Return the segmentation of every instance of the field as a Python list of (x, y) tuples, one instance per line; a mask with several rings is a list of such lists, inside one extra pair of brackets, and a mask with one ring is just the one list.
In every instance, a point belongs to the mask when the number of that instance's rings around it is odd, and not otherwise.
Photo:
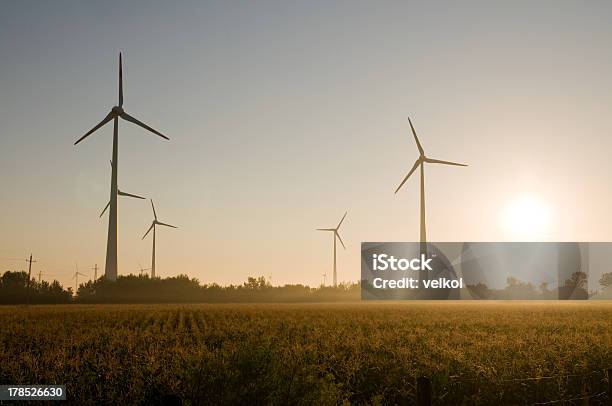
[[(67, 305), (22, 307), (0, 306), (0, 383), (22, 384), (65, 383), (72, 404), (156, 404), (165, 394), (179, 397), (186, 404), (412, 404), (415, 400), (415, 377), (423, 375), (431, 377), (435, 404), (524, 404), (597, 395), (591, 399), (592, 405), (607, 401), (607, 368), (612, 367), (612, 303), (576, 302), (412, 302), (404, 303), (208, 305)], [(555, 377), (515, 381), (521, 378)]]

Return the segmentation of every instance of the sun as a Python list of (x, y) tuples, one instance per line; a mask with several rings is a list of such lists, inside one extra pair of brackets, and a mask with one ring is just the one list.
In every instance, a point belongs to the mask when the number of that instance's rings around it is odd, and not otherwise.
[(544, 236), (548, 229), (550, 221), (550, 211), (547, 205), (539, 199), (528, 195), (525, 195), (510, 202), (506, 208), (503, 216), (506, 229), (511, 232), (514, 238), (527, 239), (532, 239)]

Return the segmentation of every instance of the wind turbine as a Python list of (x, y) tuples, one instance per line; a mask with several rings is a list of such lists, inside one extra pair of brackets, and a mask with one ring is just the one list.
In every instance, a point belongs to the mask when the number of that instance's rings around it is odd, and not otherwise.
[(152, 269), (150, 268), (143, 268), (141, 264), (139, 263), (138, 262), (140, 269), (139, 267), (140, 275), (141, 277), (144, 271), (148, 271)]
[[(137, 195), (124, 192), (123, 192), (119, 189), (117, 189), (117, 192), (118, 196), (123, 196), (135, 198), (144, 200), (146, 198)], [(99, 217), (101, 218), (106, 211), (110, 205), (110, 201), (111, 203), (110, 199), (109, 201), (101, 213)], [(112, 161), (110, 162), (111, 168), (113, 167)]]
[(105, 272), (105, 277), (110, 280), (115, 281), (118, 273), (117, 252), (118, 222), (118, 211), (117, 198), (120, 194), (118, 188), (118, 123), (120, 118), (133, 123), (167, 140), (169, 138), (125, 112), (123, 108), (122, 60), (122, 56), (120, 52), (119, 59), (119, 102), (117, 106), (114, 106), (104, 119), (73, 144), (76, 145), (100, 128), (112, 120), (113, 124), (112, 169), (110, 199), (109, 204), (110, 210), (107, 240), (107, 246)]
[[(425, 180), (424, 169), (425, 163), (438, 164), (457, 166), (468, 166), (464, 164), (430, 158), (426, 156), (423, 148), (420, 142), (410, 118), (408, 119), (419, 153), (419, 157), (416, 161), (411, 169), (402, 181), (395, 192), (396, 194), (416, 169), (420, 167), (420, 245), (421, 243), (420, 250), (422, 254), (427, 254), (426, 235), (425, 208)], [(423, 279), (423, 275), (420, 275), (420, 279)]]
[(337, 288), (337, 254), (336, 256), (337, 247), (336, 238), (340, 241), (345, 250), (345, 246), (338, 232), (339, 229), (347, 214), (346, 211), (344, 215), (338, 224), (336, 228), (329, 228), (315, 229), (318, 231), (329, 231), (334, 233), (333, 248), (333, 286)]
[(155, 278), (156, 274), (155, 272), (156, 246), (156, 225), (164, 226), (174, 228), (178, 228), (178, 227), (165, 223), (160, 222), (158, 221), (153, 201), (151, 198), (151, 202), (154, 218), (150, 227), (141, 239), (144, 239), (152, 229), (153, 231), (153, 242), (152, 255), (151, 274), (151, 278)]

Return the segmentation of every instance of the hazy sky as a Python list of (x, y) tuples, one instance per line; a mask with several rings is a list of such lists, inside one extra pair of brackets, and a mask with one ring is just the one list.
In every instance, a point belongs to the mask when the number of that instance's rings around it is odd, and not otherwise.
[[(428, 236), (431, 241), (562, 240), (609, 241), (612, 234), (612, 163), (609, 159), (612, 143), (612, 2), (408, 2), (306, 1), (298, 2), (2, 1), (0, 25), (0, 271), (26, 268), (26, 263), (14, 260), (32, 252), (39, 262), (33, 267), (68, 284), (77, 263), (80, 271), (90, 275), (93, 264), (104, 265), (108, 216), (97, 218), (109, 197), (112, 124), (76, 147), (72, 143), (103, 118), (117, 101), (118, 51), (124, 52), (125, 110), (171, 137), (169, 143), (131, 124), (120, 122), (119, 183), (121, 190), (154, 198), (160, 220), (180, 226), (180, 230), (158, 229), (157, 266), (161, 277), (185, 272), (205, 282), (240, 283), (249, 275), (272, 275), (273, 282), (319, 284), (325, 271), (331, 281), (331, 234), (313, 231), (318, 227), (334, 227), (346, 209), (349, 213), (341, 232), (348, 249), (339, 253), (339, 280), (358, 280), (361, 241), (409, 241), (418, 239), (418, 177), (412, 178), (396, 196), (393, 192), (418, 155), (406, 118), (410, 114), (430, 156), (469, 163), (469, 168), (427, 166), (426, 171)], [(148, 202), (120, 199), (119, 267), (122, 275), (150, 265), (151, 239), (140, 240), (153, 218)], [(510, 224), (518, 218), (529, 219), (523, 224)]]

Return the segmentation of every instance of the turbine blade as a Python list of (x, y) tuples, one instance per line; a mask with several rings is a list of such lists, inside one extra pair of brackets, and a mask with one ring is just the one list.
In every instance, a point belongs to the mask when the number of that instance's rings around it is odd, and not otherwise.
[(421, 155), (424, 155), (424, 150), (422, 147), (415, 130), (410, 118), (408, 118), (411, 128), (413, 134), (417, 145), (417, 147)]
[(425, 162), (430, 163), (435, 163), (449, 165), (466, 167), (469, 165), (453, 162), (440, 160), (427, 158), (426, 157)]
[(102, 212), (101, 213), (99, 217), (101, 218), (105, 212), (109, 207), (110, 205), (110, 201), (109, 201)]
[(112, 111), (107, 114), (107, 115), (103, 120), (75, 142), (74, 145), (76, 145), (86, 138), (94, 132), (103, 126), (114, 118), (114, 115)]
[(123, 196), (125, 196), (140, 199), (145, 199), (145, 198), (140, 196), (124, 192), (123, 192), (119, 190), (118, 193), (118, 195)]
[(165, 226), (173, 228), (179, 228), (176, 226), (165, 223), (160, 222), (156, 222), (156, 224), (163, 226)]
[(153, 222), (150, 227), (147, 231), (142, 238), (144, 241), (144, 239), (153, 228), (155, 224)]
[(342, 223), (347, 215), (348, 212), (346, 211), (344, 215), (336, 228), (336, 230), (339, 229)]
[(396, 194), (404, 184), (412, 174), (417, 168), (420, 163), (421, 165), (421, 162), (419, 158), (415, 163), (411, 170), (409, 172), (397, 188), (395, 192)]
[(169, 138), (164, 135), (156, 130), (143, 123), (125, 112), (120, 113), (120, 117), (127, 121), (131, 122), (167, 140), (169, 140)]
[(336, 231), (335, 230), (335, 234), (338, 238), (342, 245), (345, 250), (346, 248), (338, 232)]
[(122, 55), (120, 51), (119, 70), (119, 107), (122, 107), (123, 103), (123, 93), (122, 74)]
[(157, 218), (155, 209), (154, 204), (152, 199), (150, 199), (154, 215), (155, 220), (157, 221)]
[(335, 229), (331, 228), (319, 228), (315, 230), (319, 231), (335, 231)]

